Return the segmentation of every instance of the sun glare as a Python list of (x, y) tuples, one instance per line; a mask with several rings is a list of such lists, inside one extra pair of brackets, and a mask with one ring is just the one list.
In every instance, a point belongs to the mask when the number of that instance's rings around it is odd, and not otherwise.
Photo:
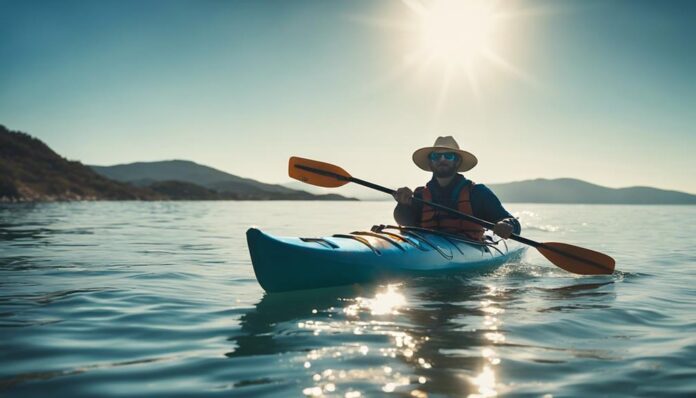
[(440, 78), (438, 99), (436, 105), (439, 110), (443, 105), (451, 88), (457, 83), (457, 79), (462, 76), (468, 81), (468, 85), (476, 98), (480, 97), (480, 87), (484, 77), (494, 76), (491, 71), (501, 71), (527, 81), (533, 80), (505, 59), (502, 54), (507, 40), (506, 33), (512, 20), (521, 14), (510, 9), (510, 3), (492, 0), (401, 0), (410, 11), (413, 18), (408, 31), (415, 34), (410, 53), (405, 56), (405, 65), (421, 72), (427, 71)]
[(538, 85), (537, 79), (515, 66), (507, 57), (519, 54), (527, 44), (523, 39), (527, 18), (545, 15), (550, 11), (544, 8), (531, 9), (517, 2), (498, 0), (401, 0), (402, 8), (394, 13), (394, 18), (379, 18), (360, 16), (353, 17), (358, 22), (399, 33), (394, 42), (403, 55), (402, 60), (387, 76), (378, 78), (374, 85), (379, 86), (406, 77), (417, 83), (423, 83), (427, 90), (436, 90), (435, 117), (440, 114), (450, 94), (463, 83), (476, 101), (482, 99), (482, 94), (503, 75), (517, 79), (533, 87)]
[(423, 8), (420, 14), (421, 22), (420, 30), (422, 41), (422, 50), (428, 57), (451, 66), (457, 65), (467, 68), (474, 67), (473, 63), (485, 57), (488, 52), (494, 51), (492, 48), (498, 22), (495, 9), (492, 2), (476, 0), (442, 0), (431, 3), (429, 8)]

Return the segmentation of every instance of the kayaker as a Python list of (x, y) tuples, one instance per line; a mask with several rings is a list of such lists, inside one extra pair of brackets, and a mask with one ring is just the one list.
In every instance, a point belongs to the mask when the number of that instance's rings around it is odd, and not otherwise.
[(476, 240), (482, 240), (484, 229), (477, 224), (459, 218), (449, 213), (435, 209), (412, 199), (414, 197), (449, 207), (495, 224), (494, 233), (503, 238), (509, 238), (512, 233), (520, 234), (521, 228), (520, 223), (506, 210), (493, 192), (483, 184), (477, 184), (465, 178), (461, 173), (472, 169), (478, 162), (474, 155), (459, 148), (458, 144), (452, 136), (437, 137), (434, 146), (417, 149), (413, 154), (412, 159), (419, 168), (433, 173), (433, 177), (425, 186), (416, 188), (415, 192), (407, 187), (399, 188), (394, 196), (398, 203), (394, 211), (394, 218), (398, 224), (439, 230), (455, 234), (462, 234)]

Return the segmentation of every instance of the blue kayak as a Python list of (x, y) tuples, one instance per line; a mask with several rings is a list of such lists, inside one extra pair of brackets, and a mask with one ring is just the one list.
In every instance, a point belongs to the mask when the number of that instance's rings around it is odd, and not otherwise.
[(317, 288), (400, 279), (406, 277), (436, 275), (448, 273), (477, 273), (489, 271), (509, 261), (519, 260), (526, 247), (519, 245), (508, 247), (504, 241), (494, 241), (488, 237), (484, 242), (474, 241), (458, 236), (420, 228), (379, 225), (368, 231), (361, 231), (318, 238), (278, 237), (267, 234), (256, 228), (250, 228), (247, 232), (247, 241), (256, 277), (263, 289), (269, 292), (276, 292)]

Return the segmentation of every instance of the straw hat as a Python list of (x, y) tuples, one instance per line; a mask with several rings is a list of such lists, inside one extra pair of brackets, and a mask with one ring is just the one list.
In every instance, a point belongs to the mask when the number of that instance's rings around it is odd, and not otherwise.
[(457, 171), (460, 172), (465, 172), (475, 167), (478, 161), (474, 155), (466, 151), (460, 149), (458, 144), (452, 136), (439, 136), (436, 140), (433, 146), (421, 148), (414, 152), (412, 158), (415, 164), (420, 168), (426, 171), (432, 171), (430, 165), (429, 156), (432, 151), (442, 152), (456, 152), (461, 159), (461, 162)]

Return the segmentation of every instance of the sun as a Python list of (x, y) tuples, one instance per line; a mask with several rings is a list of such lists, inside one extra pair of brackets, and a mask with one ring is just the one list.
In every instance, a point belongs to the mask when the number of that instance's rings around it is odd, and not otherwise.
[(506, 60), (502, 53), (505, 47), (507, 26), (517, 14), (509, 9), (510, 3), (492, 0), (401, 0), (411, 12), (412, 19), (408, 30), (414, 39), (410, 51), (405, 58), (405, 64), (419, 71), (428, 70), (440, 76), (439, 91), (436, 106), (440, 110), (457, 79), (462, 76), (466, 79), (471, 90), (476, 98), (480, 98), (481, 84), (484, 77), (495, 76), (494, 71), (501, 71), (529, 82), (534, 80)]
[(485, 59), (490, 52), (494, 52), (496, 34), (500, 28), (499, 16), (493, 2), (480, 0), (441, 0), (429, 3), (429, 7), (415, 8), (420, 20), (420, 32), (421, 46), (420, 50), (427, 59), (449, 66), (457, 66), (465, 68), (475, 68), (477, 63)]
[(387, 54), (401, 53), (401, 58), (387, 75), (378, 77), (372, 85), (377, 87), (406, 77), (414, 83), (424, 84), (428, 90), (437, 90), (434, 104), (435, 116), (439, 115), (453, 90), (459, 89), (462, 82), (469, 88), (457, 93), (460, 98), (469, 98), (477, 102), (483, 99), (485, 92), (505, 76), (515, 78), (532, 87), (539, 86), (538, 79), (520, 69), (507, 59), (510, 53), (519, 54), (529, 45), (524, 39), (525, 27), (531, 22), (523, 20), (531, 17), (548, 15), (552, 11), (545, 8), (531, 8), (510, 0), (401, 0), (398, 10), (392, 9), (393, 17), (386, 18), (361, 16), (352, 17), (357, 22), (393, 32), (395, 53), (388, 49)]

